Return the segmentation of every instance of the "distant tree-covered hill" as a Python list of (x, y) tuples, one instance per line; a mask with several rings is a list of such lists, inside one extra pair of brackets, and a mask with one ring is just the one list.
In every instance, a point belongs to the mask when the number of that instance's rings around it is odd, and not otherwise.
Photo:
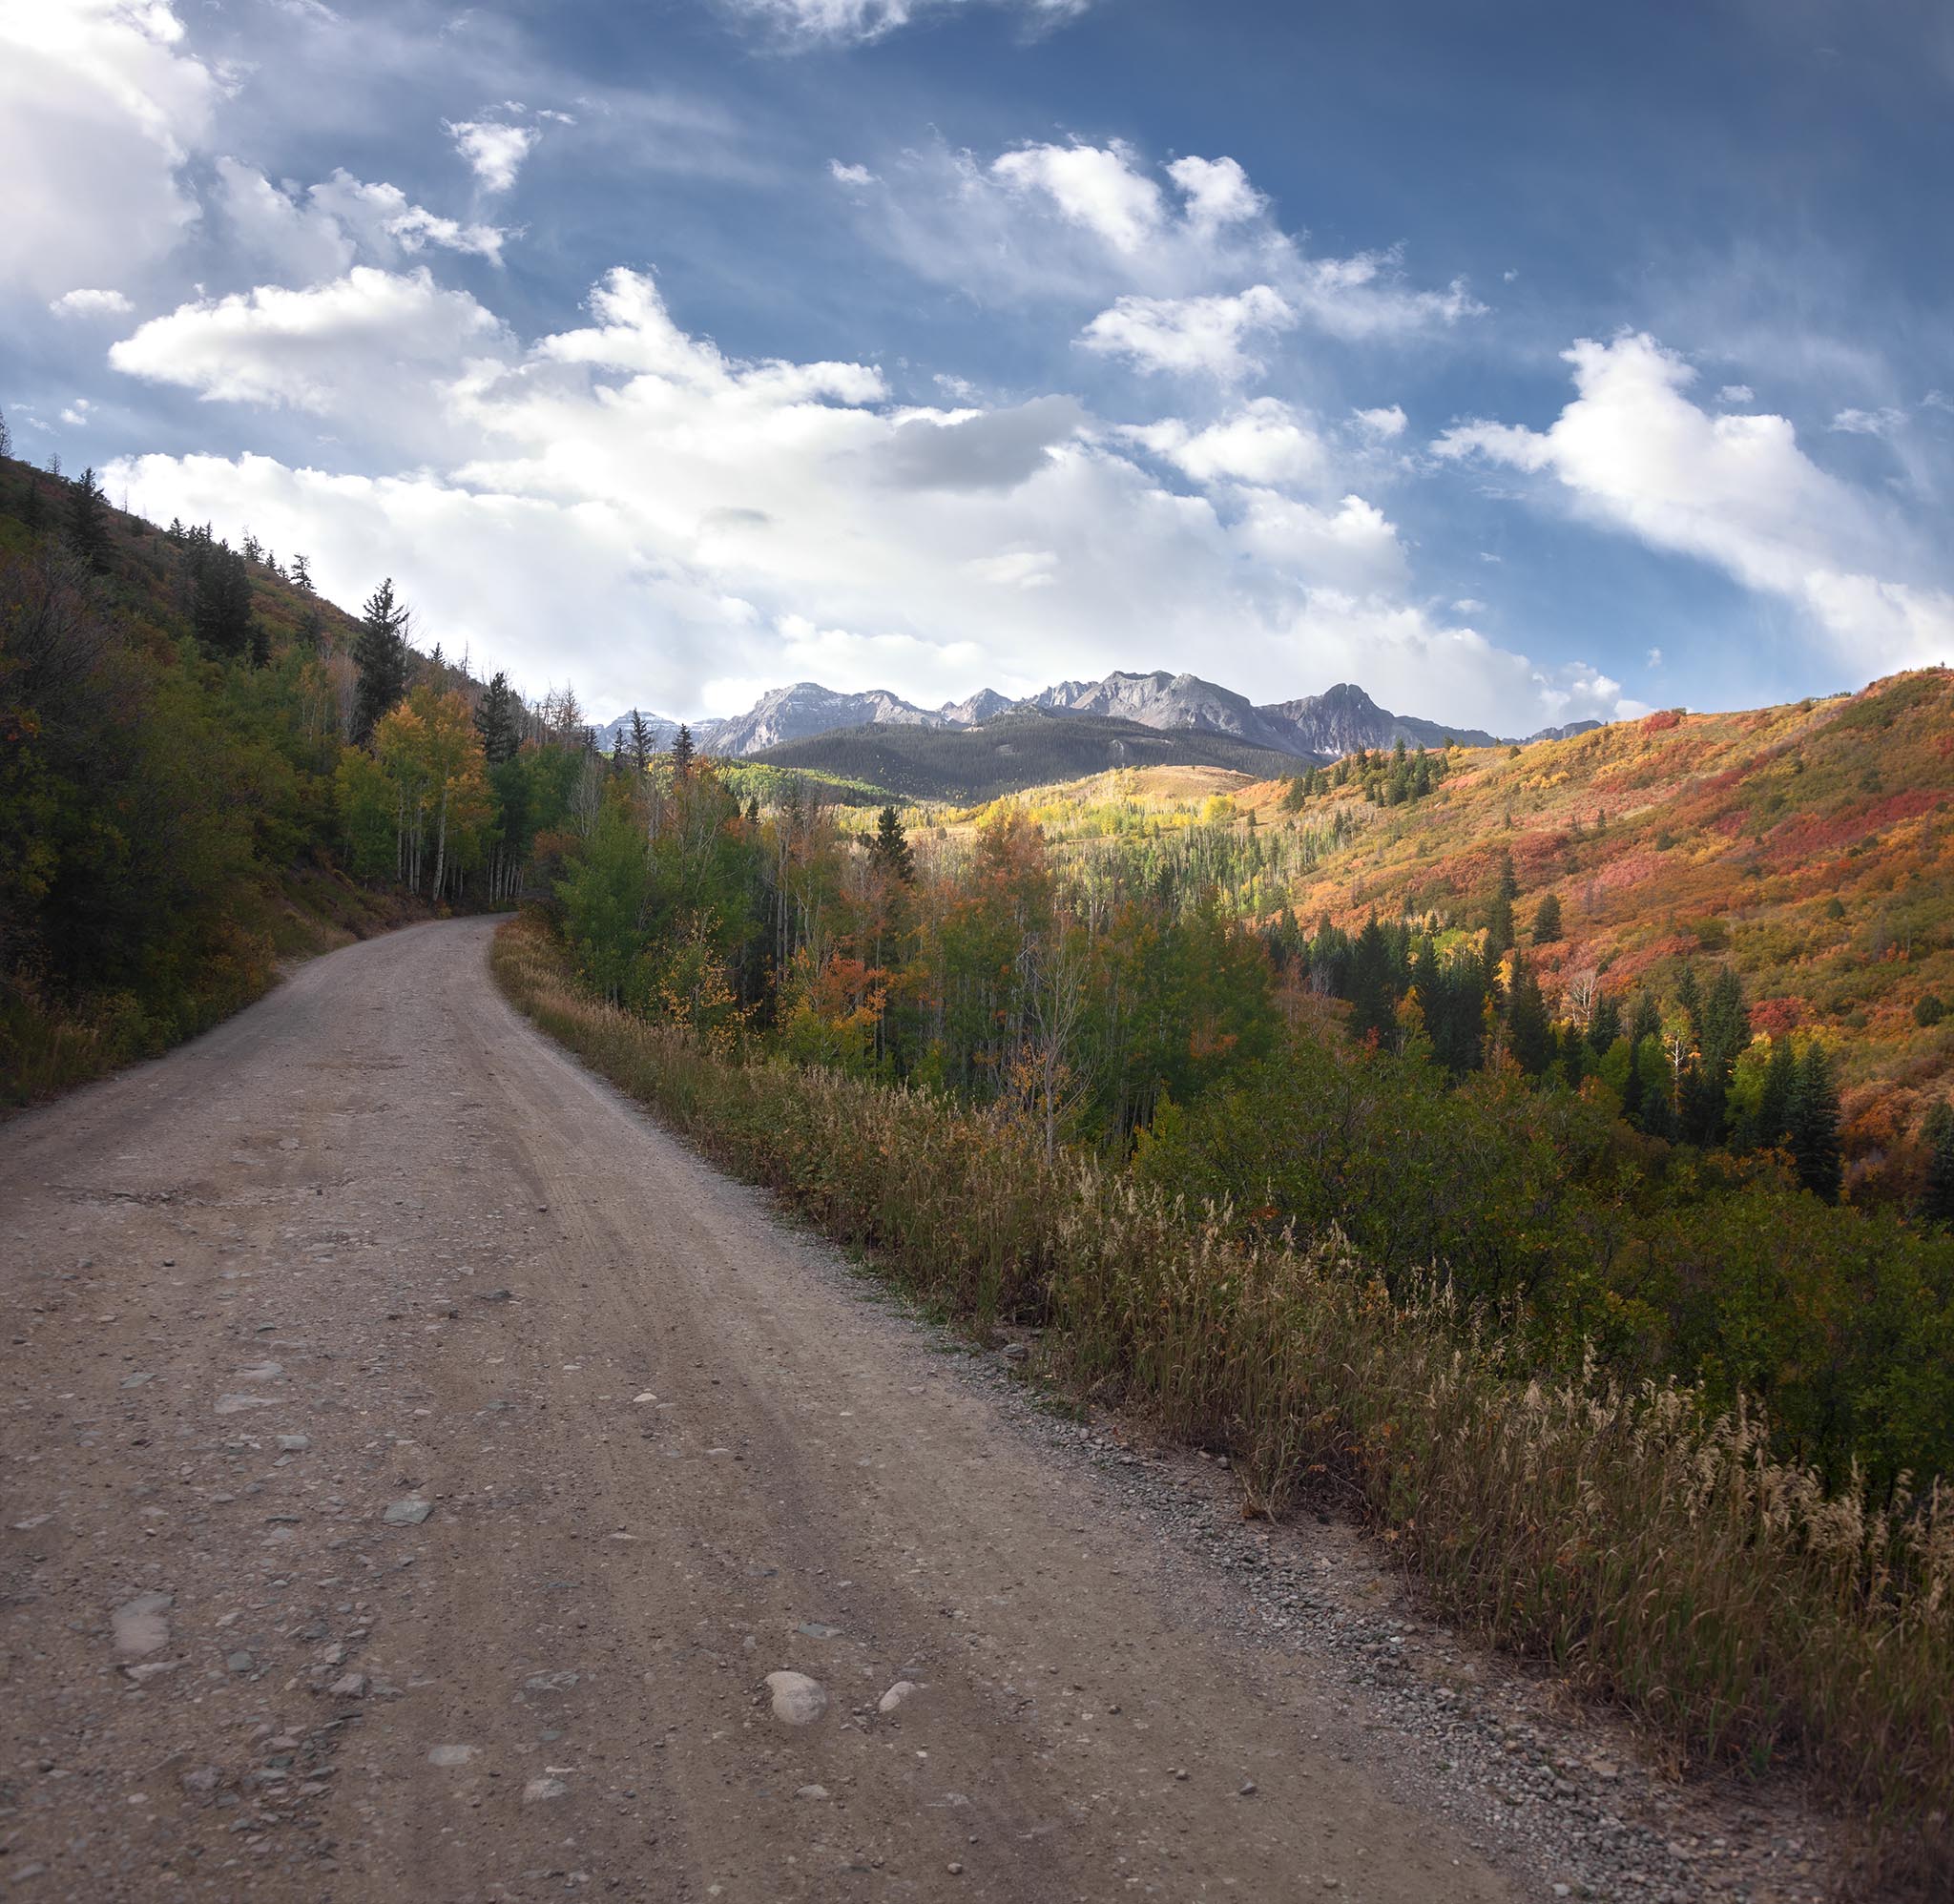
[(1297, 758), (1220, 734), (1196, 729), (1163, 731), (1128, 720), (1050, 713), (1022, 706), (971, 729), (876, 725), (835, 731), (764, 751), (752, 758), (776, 767), (821, 773), (872, 785), (904, 800), (980, 801), (1030, 787), (1075, 779), (1121, 767), (1205, 766), (1262, 776), (1292, 772)]

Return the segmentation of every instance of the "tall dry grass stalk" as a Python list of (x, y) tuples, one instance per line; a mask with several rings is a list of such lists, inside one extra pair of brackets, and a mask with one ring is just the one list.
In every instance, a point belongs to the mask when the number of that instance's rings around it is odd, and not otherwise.
[(1804, 1768), (1821, 1793), (1869, 1826), (1889, 1868), (1944, 1895), (1954, 1876), (1954, 1500), (1942, 1484), (1882, 1511), (1770, 1459), (1764, 1423), (1748, 1409), (1713, 1417), (1687, 1386), (1619, 1387), (1594, 1367), (1549, 1383), (1512, 1365), (1501, 1339), (1437, 1288), (1395, 1300), (1338, 1234), (1245, 1250), (1230, 1240), (1226, 1212), (1186, 1212), (1088, 1159), (1049, 1159), (1034, 1131), (947, 1099), (772, 1063), (730, 1061), (578, 991), (546, 925), (527, 918), (498, 934), (494, 968), (506, 991), (538, 1024), (737, 1172), (786, 1195), (833, 1237), (872, 1248), (883, 1273), (978, 1327), (1007, 1316), (1043, 1322), (1056, 1373), (1145, 1410), (1169, 1433), (1232, 1451), (1243, 1466), (1253, 1503), (1276, 1513), (1300, 1491), (1341, 1491), (1422, 1576), (1443, 1616), (1564, 1670), (1640, 1716), (1697, 1762)]

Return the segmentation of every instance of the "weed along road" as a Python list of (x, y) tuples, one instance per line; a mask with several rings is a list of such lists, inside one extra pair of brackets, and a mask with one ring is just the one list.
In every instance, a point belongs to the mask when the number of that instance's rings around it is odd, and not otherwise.
[(533, 1032), (490, 987), (486, 921), (414, 928), (316, 960), (259, 1005), (177, 1053), (0, 1128), (6, 1401), (0, 1879), (23, 1898), (138, 1899), (843, 1898), (1495, 1899), (1510, 1893), (1445, 1818), (1388, 1793), (1304, 1657), (1238, 1641), (1174, 1587), (1121, 1500), (1035, 1436), (924, 1328), (865, 1297), (831, 1251), (787, 1229)]

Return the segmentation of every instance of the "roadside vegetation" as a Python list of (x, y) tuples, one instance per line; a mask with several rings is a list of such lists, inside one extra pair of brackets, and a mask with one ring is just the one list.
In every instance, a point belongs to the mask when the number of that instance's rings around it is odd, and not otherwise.
[(1932, 1887), (1954, 1878), (1954, 1506), (1941, 1489), (1837, 1487), (1772, 1456), (1769, 1425), (1748, 1402), (1724, 1412), (1688, 1383), (1619, 1380), (1590, 1356), (1550, 1374), (1533, 1368), (1524, 1339), (1430, 1275), (1385, 1276), (1338, 1231), (1243, 1233), (1232, 1206), (1200, 1207), (1091, 1149), (1049, 1149), (1036, 1124), (1012, 1107), (795, 1062), (594, 996), (547, 919), (532, 911), (499, 934), (493, 960), (502, 987), (538, 1024), (736, 1172), (775, 1190), (838, 1240), (868, 1248), (885, 1274), (980, 1331), (1005, 1319), (1043, 1327), (1048, 1369), (1093, 1396), (1150, 1413), (1162, 1429), (1238, 1458), (1253, 1508), (1277, 1514), (1300, 1496), (1353, 1504), (1425, 1582), (1443, 1617), (1558, 1666), (1596, 1693), (1622, 1703), (1697, 1764), (1803, 1768), (1825, 1797), (1866, 1821), (1888, 1870)]

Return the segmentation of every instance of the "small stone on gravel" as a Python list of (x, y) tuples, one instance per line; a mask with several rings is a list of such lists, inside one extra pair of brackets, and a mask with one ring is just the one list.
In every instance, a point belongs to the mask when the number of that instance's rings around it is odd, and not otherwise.
[(785, 1724), (797, 1726), (808, 1725), (820, 1719), (827, 1707), (827, 1694), (821, 1684), (807, 1676), (793, 1670), (779, 1670), (766, 1675), (765, 1683), (770, 1690), (774, 1716)]
[(407, 1498), (391, 1502), (385, 1509), (383, 1518), (386, 1523), (397, 1525), (418, 1525), (426, 1521), (432, 1510), (432, 1502), (416, 1498)]
[(904, 1702), (920, 1689), (916, 1684), (907, 1680), (898, 1680), (883, 1693), (878, 1703), (878, 1712), (884, 1714), (892, 1713), (900, 1707)]

